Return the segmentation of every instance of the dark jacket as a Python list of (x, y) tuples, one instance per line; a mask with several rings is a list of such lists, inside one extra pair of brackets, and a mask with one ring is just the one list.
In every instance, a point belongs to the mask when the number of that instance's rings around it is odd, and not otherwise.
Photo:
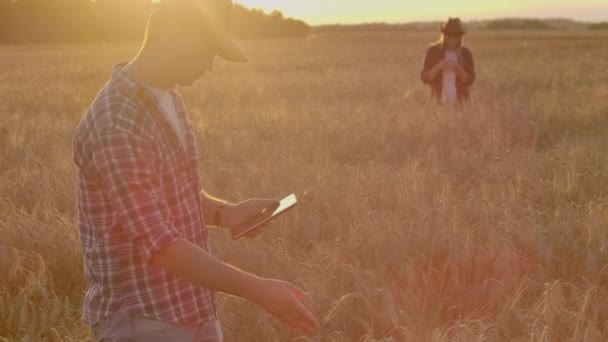
[[(438, 64), (445, 57), (446, 51), (442, 44), (436, 44), (429, 47), (426, 52), (425, 55), (423, 67), (420, 76), (423, 82), (430, 85), (432, 91), (431, 96), (436, 99), (440, 99), (442, 95), (443, 81), (443, 73), (439, 72), (434, 80), (426, 80), (423, 74), (430, 70)], [(456, 83), (458, 99), (462, 102), (470, 100), (470, 96), (469, 87), (474, 83), (476, 76), (473, 56), (470, 50), (462, 46), (458, 61), (472, 78), (467, 82), (461, 82), (458, 78)]]

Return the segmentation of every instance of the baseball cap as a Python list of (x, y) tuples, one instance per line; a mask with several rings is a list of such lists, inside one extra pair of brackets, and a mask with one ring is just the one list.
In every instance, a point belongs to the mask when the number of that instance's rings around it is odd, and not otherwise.
[(214, 47), (218, 56), (229, 61), (239, 63), (245, 63), (250, 61), (233, 39), (231, 26), (232, 20), (232, 0), (162, 0), (157, 6), (150, 20), (160, 22), (166, 25), (176, 25), (201, 33), (201, 39), (207, 39)]

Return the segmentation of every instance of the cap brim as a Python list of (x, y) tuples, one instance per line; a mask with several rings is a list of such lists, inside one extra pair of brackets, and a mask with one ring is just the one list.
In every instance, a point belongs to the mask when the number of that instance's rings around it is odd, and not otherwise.
[(241, 49), (233, 40), (229, 39), (225, 39), (220, 43), (219, 50), (217, 54), (220, 57), (228, 61), (236, 63), (248, 63), (250, 60)]

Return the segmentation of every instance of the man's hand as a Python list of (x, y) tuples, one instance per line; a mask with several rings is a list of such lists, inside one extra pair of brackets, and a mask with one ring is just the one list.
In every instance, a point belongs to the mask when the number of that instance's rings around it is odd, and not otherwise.
[[(252, 199), (236, 204), (227, 206), (224, 210), (222, 218), (223, 224), (226, 227), (231, 229), (258, 215), (262, 215), (266, 214), (270, 215), (279, 204), (279, 201), (275, 199)], [(245, 235), (245, 237), (254, 238), (261, 234), (263, 229), (257, 229)], [(265, 213), (265, 209), (271, 212)]]
[(315, 317), (306, 309), (300, 300), (309, 299), (311, 295), (287, 282), (273, 279), (260, 279), (258, 283), (255, 285), (255, 289), (250, 300), (257, 304), (270, 314), (284, 323), (294, 328), (309, 334), (316, 332), (319, 328), (319, 324)]

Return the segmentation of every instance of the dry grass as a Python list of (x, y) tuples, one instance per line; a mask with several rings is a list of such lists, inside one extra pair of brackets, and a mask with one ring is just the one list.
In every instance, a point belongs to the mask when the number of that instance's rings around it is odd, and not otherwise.
[[(601, 341), (608, 339), (608, 191), (607, 115), (608, 74), (603, 63), (608, 47), (599, 37), (529, 37), (519, 34), (516, 39), (495, 39), (488, 33), (472, 35), (468, 42), (477, 55), (480, 79), (475, 88), (476, 104), (461, 111), (428, 103), (428, 91), (417, 80), (422, 50), (433, 35), (360, 34), (312, 37), (305, 41), (258, 41), (244, 44), (256, 63), (244, 67), (218, 63), (215, 72), (204, 81), (183, 91), (197, 129), (203, 175), (207, 191), (234, 201), (254, 196), (279, 196), (294, 191), (302, 199), (298, 209), (280, 220), (257, 241), (232, 242), (223, 232), (213, 232), (213, 250), (222, 258), (251, 272), (291, 280), (315, 294), (309, 306), (323, 323), (317, 336), (303, 337), (277, 323), (254, 306), (236, 298), (222, 297), (222, 315), (227, 341)], [(75, 215), (75, 174), (71, 159), (71, 135), (85, 109), (109, 75), (110, 65), (130, 58), (137, 47), (130, 45), (0, 47), (0, 277), (0, 340), (85, 340), (90, 331), (80, 323), (79, 311), (85, 286)]]

